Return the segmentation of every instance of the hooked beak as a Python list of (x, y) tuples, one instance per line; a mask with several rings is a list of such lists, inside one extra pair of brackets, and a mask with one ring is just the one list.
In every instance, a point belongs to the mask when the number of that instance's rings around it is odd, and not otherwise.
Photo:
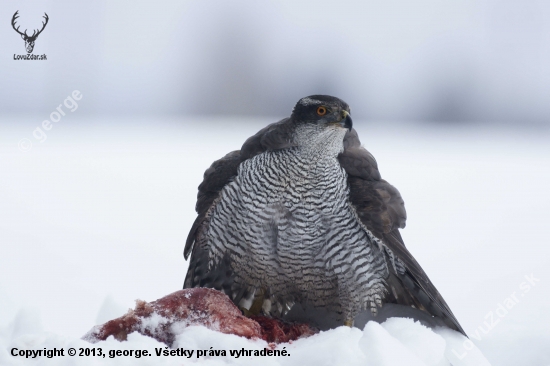
[(351, 131), (353, 124), (352, 120), (348, 111), (343, 110), (342, 113), (342, 117), (340, 121), (339, 121), (342, 126), (348, 129), (348, 131)]

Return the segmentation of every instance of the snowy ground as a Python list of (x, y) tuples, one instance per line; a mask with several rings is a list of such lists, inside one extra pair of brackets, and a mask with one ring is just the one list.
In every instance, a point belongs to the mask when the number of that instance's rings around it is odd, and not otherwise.
[[(0, 129), (0, 365), (32, 362), (9, 356), (10, 348), (31, 349), (87, 346), (78, 339), (94, 325), (123, 314), (138, 298), (151, 301), (181, 288), (187, 265), (182, 255), (185, 238), (193, 220), (196, 189), (209, 163), (236, 148), (268, 121), (242, 123), (237, 119), (208, 119), (78, 120), (70, 115), (53, 126), (42, 144), (31, 135), (41, 119), (2, 118)], [(383, 177), (398, 187), (404, 197), (409, 217), (406, 229), (402, 231), (405, 242), (436, 285), (474, 343), (493, 365), (550, 365), (550, 319), (550, 273), (547, 225), (549, 221), (550, 133), (449, 125), (365, 123), (354, 121), (364, 145), (376, 156)], [(270, 359), (275, 364), (356, 364), (389, 365), (400, 362), (376, 357), (373, 352), (390, 347), (396, 357), (407, 353), (394, 351), (404, 347), (418, 351), (427, 344), (435, 345), (421, 354), (431, 358), (423, 364), (438, 365), (437, 357), (445, 343), (464, 357), (463, 363), (478, 357), (467, 345), (442, 332), (442, 336), (405, 321), (366, 326), (365, 332), (341, 328), (287, 345), (293, 352), (285, 359)], [(263, 348), (262, 344), (193, 328), (185, 331), (177, 340), (182, 347), (224, 348)], [(111, 340), (97, 344), (107, 349), (154, 349), (162, 344), (135, 334), (124, 344)], [(47, 364), (95, 364), (99, 360), (89, 357), (33, 360)], [(210, 364), (247, 362), (252, 365), (257, 359), (203, 359)], [(150, 357), (139, 362), (181, 364), (181, 359)], [(121, 357), (110, 363), (136, 363), (135, 358)]]

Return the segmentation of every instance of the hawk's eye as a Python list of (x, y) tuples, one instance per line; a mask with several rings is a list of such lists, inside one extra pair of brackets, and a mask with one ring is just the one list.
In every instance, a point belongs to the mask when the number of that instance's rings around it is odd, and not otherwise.
[(317, 114), (320, 116), (324, 116), (327, 112), (327, 108), (323, 106), (321, 106), (317, 108)]

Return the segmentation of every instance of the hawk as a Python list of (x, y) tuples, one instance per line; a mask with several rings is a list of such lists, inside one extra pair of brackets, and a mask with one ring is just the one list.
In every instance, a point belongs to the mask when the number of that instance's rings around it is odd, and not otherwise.
[(349, 105), (337, 98), (325, 95), (314, 95), (298, 100), (290, 117), (269, 125), (245, 141), (241, 149), (229, 153), (209, 166), (199, 187), (196, 209), (198, 215), (189, 233), (184, 250), (185, 259), (191, 258), (183, 288), (206, 287), (222, 291), (247, 314), (262, 314), (289, 320), (307, 322), (323, 330), (345, 324), (349, 326), (391, 316), (409, 316), (409, 310), (416, 312), (418, 318), (465, 333), (442, 297), (421, 267), (404, 245), (399, 229), (405, 227), (406, 215), (403, 199), (397, 189), (381, 178), (375, 158), (361, 144), (356, 131), (352, 127)]

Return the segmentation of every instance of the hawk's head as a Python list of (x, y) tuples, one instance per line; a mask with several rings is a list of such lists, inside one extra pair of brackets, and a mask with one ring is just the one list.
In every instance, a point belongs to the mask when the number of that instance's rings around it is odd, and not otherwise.
[(295, 124), (305, 124), (314, 125), (322, 128), (333, 127), (339, 127), (351, 130), (352, 126), (352, 121), (350, 115), (350, 109), (347, 103), (335, 97), (324, 95), (313, 95), (300, 99), (294, 108), (291, 118)]

